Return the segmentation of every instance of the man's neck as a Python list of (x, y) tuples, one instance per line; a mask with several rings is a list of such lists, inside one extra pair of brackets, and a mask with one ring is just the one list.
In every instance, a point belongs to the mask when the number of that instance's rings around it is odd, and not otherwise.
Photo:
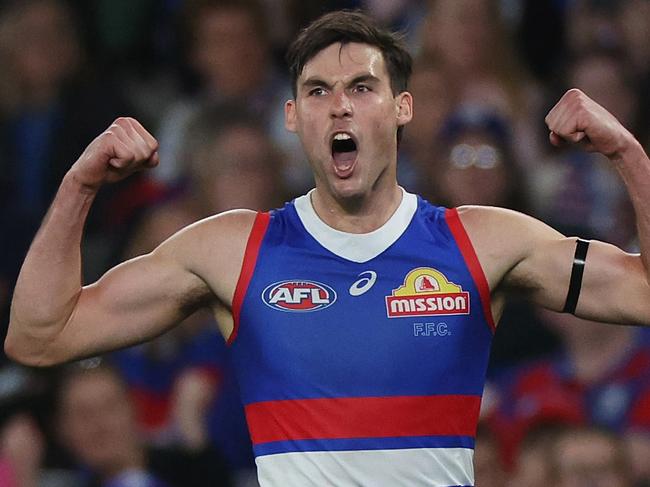
[(403, 191), (396, 183), (390, 187), (373, 190), (369, 195), (343, 200), (339, 200), (324, 191), (319, 191), (318, 187), (311, 194), (311, 203), (318, 217), (329, 226), (337, 230), (350, 233), (369, 233), (383, 226), (391, 217), (402, 202)]

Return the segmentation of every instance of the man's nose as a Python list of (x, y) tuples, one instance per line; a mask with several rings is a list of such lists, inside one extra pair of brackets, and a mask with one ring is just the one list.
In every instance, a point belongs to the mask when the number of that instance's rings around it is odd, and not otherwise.
[(343, 89), (334, 93), (330, 109), (330, 114), (332, 118), (339, 118), (348, 117), (352, 115), (352, 104), (350, 99), (347, 94)]

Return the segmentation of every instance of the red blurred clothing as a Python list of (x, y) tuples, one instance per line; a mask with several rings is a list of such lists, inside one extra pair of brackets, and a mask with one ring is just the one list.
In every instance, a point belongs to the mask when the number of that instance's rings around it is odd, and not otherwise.
[(598, 379), (588, 382), (578, 378), (570, 358), (564, 355), (538, 361), (511, 371), (506, 378), (498, 381), (499, 397), (499, 407), (489, 416), (489, 423), (497, 433), (502, 444), (505, 458), (509, 464), (515, 459), (519, 443), (531, 429), (545, 423), (587, 424), (601, 426), (619, 432), (634, 430), (650, 431), (650, 345), (640, 344)]

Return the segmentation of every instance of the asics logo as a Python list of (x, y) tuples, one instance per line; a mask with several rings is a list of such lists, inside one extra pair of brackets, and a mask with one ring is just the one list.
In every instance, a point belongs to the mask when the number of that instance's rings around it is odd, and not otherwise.
[(353, 283), (350, 287), (349, 291), (352, 296), (359, 296), (371, 289), (374, 284), (376, 280), (377, 274), (375, 271), (365, 271), (358, 275), (359, 279)]

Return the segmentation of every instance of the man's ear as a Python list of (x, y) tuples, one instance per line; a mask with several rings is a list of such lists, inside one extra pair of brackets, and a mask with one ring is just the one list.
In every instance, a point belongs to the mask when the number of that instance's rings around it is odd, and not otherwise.
[(295, 100), (291, 99), (285, 102), (284, 113), (285, 111), (285, 128), (289, 131), (295, 133), (297, 132), (297, 123), (296, 104)]
[(396, 100), (397, 116), (398, 126), (402, 126), (410, 122), (413, 116), (413, 98), (410, 92), (404, 91), (397, 95)]

